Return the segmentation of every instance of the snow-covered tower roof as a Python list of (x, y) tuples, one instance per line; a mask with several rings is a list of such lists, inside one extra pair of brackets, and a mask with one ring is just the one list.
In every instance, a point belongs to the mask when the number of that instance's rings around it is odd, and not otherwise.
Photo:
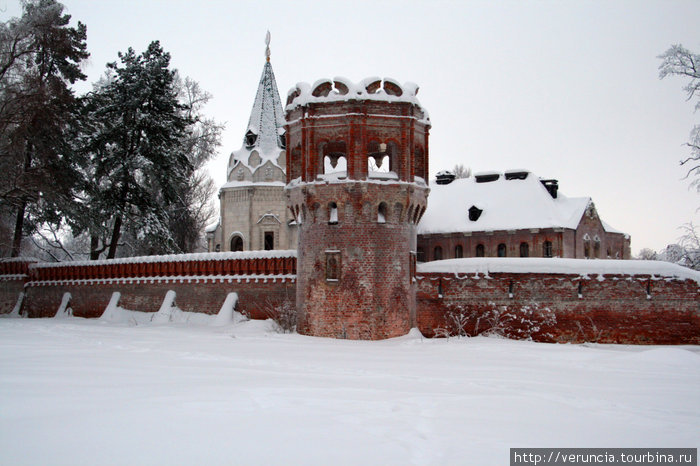
[(228, 177), (231, 182), (231, 172), (241, 163), (253, 173), (269, 161), (276, 166), (284, 171), (284, 164), (278, 160), (285, 149), (284, 136), (284, 127), (285, 123), (284, 114), (272, 66), (270, 62), (270, 52), (269, 45), (270, 37), (268, 31), (266, 39), (266, 59), (260, 80), (241, 148), (231, 154), (228, 170)]

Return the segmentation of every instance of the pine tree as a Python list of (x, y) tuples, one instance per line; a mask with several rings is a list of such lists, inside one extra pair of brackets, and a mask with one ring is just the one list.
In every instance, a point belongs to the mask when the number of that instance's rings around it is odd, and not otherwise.
[(63, 5), (53, 0), (31, 0), (23, 3), (23, 16), (0, 24), (0, 170), (3, 174), (0, 184), (0, 212), (4, 217), (2, 223), (7, 225), (10, 212), (15, 216), (11, 256), (20, 255), (22, 238), (41, 222), (59, 222), (63, 211), (71, 202), (78, 179), (73, 156), (69, 142), (76, 117), (76, 99), (69, 85), (86, 78), (80, 69), (80, 63), (90, 55), (86, 50), (86, 27), (81, 22), (75, 27), (69, 27), (71, 15), (63, 14)]
[(191, 120), (186, 114), (186, 107), (180, 104), (175, 86), (175, 72), (169, 69), (170, 55), (164, 51), (158, 42), (154, 40), (142, 54), (138, 55), (130, 48), (125, 54), (119, 53), (120, 63), (108, 63), (108, 75), (98, 88), (86, 98), (86, 146), (90, 159), (85, 169), (86, 181), (85, 190), (86, 200), (82, 221), (75, 222), (74, 233), (86, 229), (91, 233), (91, 257), (95, 257), (101, 241), (109, 259), (115, 257), (122, 231), (133, 231), (136, 239), (148, 245), (147, 254), (174, 252), (178, 250), (168, 227), (168, 209), (178, 202), (178, 196), (193, 171), (193, 166), (182, 147)]

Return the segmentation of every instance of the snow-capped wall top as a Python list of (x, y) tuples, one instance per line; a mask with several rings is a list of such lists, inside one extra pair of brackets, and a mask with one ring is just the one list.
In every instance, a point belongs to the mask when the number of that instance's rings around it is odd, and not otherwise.
[[(518, 170), (524, 177), (497, 176), (499, 172), (482, 172), (474, 177), (457, 179), (448, 184), (432, 184), (427, 210), (418, 226), (418, 234), (467, 232), (545, 228), (566, 228), (575, 229), (591, 201), (590, 198), (568, 198), (560, 193), (554, 198), (535, 175), (524, 170)], [(473, 206), (478, 213), (471, 221), (469, 211)], [(606, 231), (617, 232), (606, 225)]]
[(598, 275), (600, 280), (602, 275), (647, 275), (658, 278), (690, 279), (700, 283), (700, 272), (671, 263), (659, 261), (625, 260), (598, 260), (547, 258), (464, 258), (435, 261), (419, 264), (416, 273), (449, 273), (453, 274), (526, 273), (569, 274), (582, 275)]
[[(285, 119), (278, 90), (271, 63), (266, 61), (263, 70), (248, 124), (241, 148), (231, 154), (228, 171), (229, 175), (238, 164), (242, 164), (249, 169), (251, 174), (269, 161), (276, 167), (282, 170), (283, 175), (285, 167), (279, 161), (280, 154), (284, 151), (284, 131)], [(253, 152), (257, 153), (251, 159)]]
[[(288, 92), (286, 111), (290, 110), (297, 106), (305, 105), (312, 102), (326, 102), (356, 100), (373, 100), (393, 102), (408, 102), (420, 107), (420, 104), (416, 96), (419, 89), (418, 85), (409, 81), (401, 85), (396, 80), (389, 78), (369, 77), (357, 83), (343, 77), (336, 77), (332, 79), (321, 79), (310, 85), (304, 82), (300, 82)], [(421, 108), (428, 119), (427, 113)]]
[(114, 264), (145, 263), (182, 262), (191, 261), (213, 261), (244, 259), (273, 258), (277, 258), (296, 257), (296, 250), (271, 250), (263, 251), (259, 250), (257, 251), (221, 252), (161, 255), (132, 257), (124, 258), (102, 260), (80, 261), (75, 261), (55, 263), (39, 263), (31, 265), (31, 268), (37, 268), (87, 266), (94, 266)]

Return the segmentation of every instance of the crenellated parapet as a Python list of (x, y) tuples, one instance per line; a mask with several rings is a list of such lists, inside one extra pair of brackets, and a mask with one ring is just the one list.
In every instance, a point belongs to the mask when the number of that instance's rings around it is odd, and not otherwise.
[(428, 140), (430, 125), (429, 117), (416, 98), (418, 86), (411, 83), (400, 85), (392, 79), (368, 78), (356, 84), (342, 78), (332, 80), (319, 80), (312, 86), (301, 82), (289, 92), (287, 103), (287, 181), (315, 182), (319, 180), (361, 180), (370, 179), (425, 183), (428, 178)]

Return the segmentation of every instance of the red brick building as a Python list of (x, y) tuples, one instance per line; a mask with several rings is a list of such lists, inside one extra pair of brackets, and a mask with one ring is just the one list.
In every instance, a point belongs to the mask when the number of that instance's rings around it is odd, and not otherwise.
[(512, 170), (503, 174), (495, 172), (481, 173), (469, 178), (456, 179), (441, 171), (437, 183), (431, 185), (430, 203), (418, 227), (418, 261), (424, 261), (468, 257), (542, 257), (620, 259), (630, 259), (630, 237), (606, 224), (599, 216), (591, 198), (569, 198), (558, 192), (557, 180), (544, 180), (525, 170)]
[(416, 99), (417, 86), (410, 84), (401, 85), (390, 79), (367, 79), (357, 84), (337, 78), (317, 81), (313, 86), (299, 85), (290, 92), (287, 102), (287, 205), (296, 217), (299, 231), (296, 305), (299, 317), (298, 332), (310, 335), (357, 339), (382, 339), (406, 334), (415, 321), (415, 227), (426, 208), (428, 189), (425, 182), (428, 174), (428, 135), (430, 124), (426, 113)]

